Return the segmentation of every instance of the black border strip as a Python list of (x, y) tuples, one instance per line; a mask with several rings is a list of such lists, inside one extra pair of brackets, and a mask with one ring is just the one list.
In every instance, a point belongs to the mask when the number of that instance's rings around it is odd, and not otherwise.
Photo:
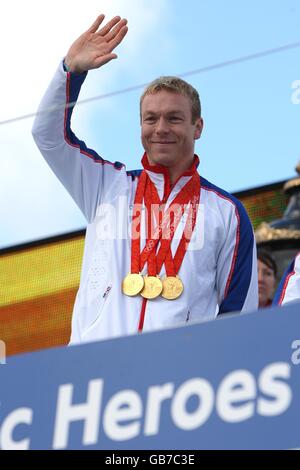
[(45, 245), (54, 243), (62, 241), (70, 240), (79, 237), (84, 237), (85, 235), (86, 229), (82, 229), (80, 230), (66, 233), (50, 237), (44, 239), (40, 239), (22, 244), (8, 247), (0, 249), (0, 256), (3, 255), (21, 251), (37, 247), (41, 247)]

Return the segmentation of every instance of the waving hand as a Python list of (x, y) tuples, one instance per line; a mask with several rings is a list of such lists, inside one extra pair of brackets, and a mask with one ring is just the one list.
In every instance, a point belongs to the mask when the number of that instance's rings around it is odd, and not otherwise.
[(71, 72), (79, 73), (100, 67), (113, 59), (117, 58), (116, 54), (112, 52), (122, 41), (128, 30), (127, 26), (127, 20), (117, 16), (112, 19), (98, 31), (98, 30), (104, 19), (104, 15), (102, 13), (87, 31), (80, 36), (71, 46), (65, 58), (65, 62)]

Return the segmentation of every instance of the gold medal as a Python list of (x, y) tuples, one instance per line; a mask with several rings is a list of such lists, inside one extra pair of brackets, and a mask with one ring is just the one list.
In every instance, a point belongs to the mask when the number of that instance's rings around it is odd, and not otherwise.
[(162, 282), (158, 276), (147, 276), (147, 274), (144, 278), (144, 287), (140, 293), (144, 298), (149, 299), (153, 299), (157, 297), (161, 294), (163, 286), (162, 287)]
[(124, 279), (122, 283), (122, 290), (124, 294), (130, 296), (134, 296), (140, 293), (144, 286), (144, 279), (141, 274), (139, 274), (129, 273)]
[(163, 288), (161, 295), (166, 299), (171, 300), (177, 299), (182, 293), (184, 288), (183, 284), (179, 277), (175, 276), (170, 276), (165, 278), (162, 282)]

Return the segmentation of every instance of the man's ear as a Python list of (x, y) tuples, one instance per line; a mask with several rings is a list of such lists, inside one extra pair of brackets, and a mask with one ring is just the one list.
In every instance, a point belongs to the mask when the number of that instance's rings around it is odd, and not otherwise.
[(196, 125), (194, 135), (194, 139), (196, 140), (200, 138), (203, 129), (204, 123), (204, 122), (202, 118), (198, 118), (196, 121)]

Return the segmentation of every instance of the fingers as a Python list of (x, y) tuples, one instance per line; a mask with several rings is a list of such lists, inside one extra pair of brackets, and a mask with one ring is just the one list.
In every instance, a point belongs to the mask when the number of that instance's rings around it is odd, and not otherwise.
[(98, 33), (99, 35), (104, 36), (108, 33), (109, 33), (112, 28), (121, 20), (120, 16), (116, 16), (105, 25)]
[(109, 46), (110, 50), (112, 50), (120, 44), (127, 33), (128, 29), (128, 27), (127, 26), (123, 26), (114, 39), (113, 39), (109, 42)]
[(108, 53), (108, 54), (102, 56), (95, 59), (93, 64), (93, 68), (98, 68), (104, 65), (110, 61), (117, 58), (117, 55), (112, 53)]
[(106, 15), (102, 14), (101, 15), (100, 14), (92, 25), (88, 30), (88, 32), (96, 32), (100, 25), (103, 21), (105, 16)]
[(105, 38), (107, 42), (109, 42), (116, 37), (116, 36), (123, 27), (126, 26), (127, 22), (127, 20), (126, 19), (122, 19), (122, 20), (118, 22), (108, 34), (106, 34)]

